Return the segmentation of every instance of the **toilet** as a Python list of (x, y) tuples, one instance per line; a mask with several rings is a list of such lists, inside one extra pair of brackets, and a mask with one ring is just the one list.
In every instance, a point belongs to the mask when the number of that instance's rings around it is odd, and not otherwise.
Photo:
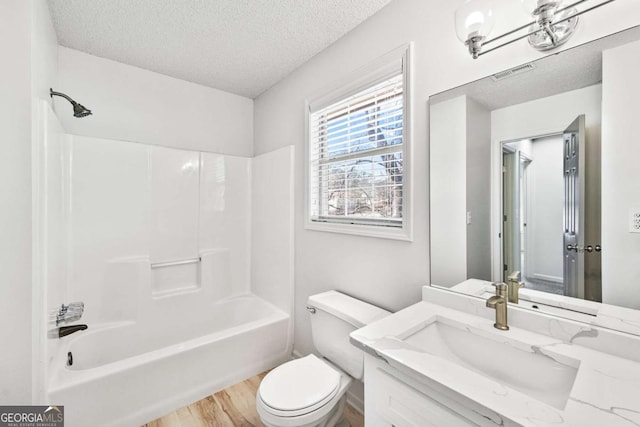
[(304, 427), (308, 426), (333, 427), (342, 421), (346, 398), (346, 393), (353, 379), (362, 379), (364, 367), (363, 352), (350, 343), (349, 334), (353, 331), (390, 314), (385, 310), (335, 291), (330, 291), (310, 296), (307, 307), (311, 314), (312, 339), (316, 349), (322, 358), (313, 354), (287, 362), (277, 367), (267, 374), (260, 384), (256, 398), (256, 407), (262, 422), (268, 427)]

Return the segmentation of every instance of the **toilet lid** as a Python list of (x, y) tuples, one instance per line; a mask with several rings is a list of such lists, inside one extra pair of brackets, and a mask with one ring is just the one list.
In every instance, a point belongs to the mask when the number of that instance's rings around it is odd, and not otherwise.
[(262, 381), (259, 388), (260, 397), (266, 405), (279, 411), (299, 411), (306, 408), (309, 412), (323, 405), (336, 395), (340, 384), (340, 374), (313, 354), (305, 357), (288, 362), (272, 370)]

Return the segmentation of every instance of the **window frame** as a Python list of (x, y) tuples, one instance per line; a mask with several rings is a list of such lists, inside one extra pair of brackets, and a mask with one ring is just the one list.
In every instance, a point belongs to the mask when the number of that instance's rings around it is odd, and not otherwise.
[[(412, 228), (413, 215), (412, 204), (413, 199), (412, 146), (412, 112), (411, 57), (412, 44), (406, 44), (388, 53), (354, 72), (349, 73), (345, 78), (322, 95), (306, 100), (305, 111), (305, 186), (304, 229), (309, 230), (330, 232), (407, 241), (413, 241)], [(402, 156), (403, 166), (403, 193), (401, 226), (387, 226), (384, 220), (377, 224), (373, 221), (358, 221), (357, 217), (352, 220), (332, 219), (320, 221), (311, 219), (311, 184), (313, 180), (311, 162), (311, 148), (312, 138), (310, 126), (311, 115), (315, 112), (375, 85), (398, 74), (400, 69), (403, 77), (403, 128)]]

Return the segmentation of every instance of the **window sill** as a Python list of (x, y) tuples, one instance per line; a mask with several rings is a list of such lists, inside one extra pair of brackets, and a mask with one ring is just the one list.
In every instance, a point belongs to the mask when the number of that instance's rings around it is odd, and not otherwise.
[(334, 223), (330, 222), (319, 222), (307, 220), (304, 227), (306, 230), (335, 233), (346, 234), (365, 237), (369, 237), (396, 240), (412, 242), (413, 238), (412, 234), (406, 224), (400, 228), (363, 225)]

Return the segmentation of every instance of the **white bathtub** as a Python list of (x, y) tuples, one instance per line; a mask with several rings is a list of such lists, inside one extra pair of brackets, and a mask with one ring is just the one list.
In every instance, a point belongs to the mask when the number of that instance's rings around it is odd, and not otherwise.
[[(282, 363), (289, 357), (289, 315), (254, 295), (246, 295), (215, 304), (203, 319), (196, 322), (183, 321), (179, 318), (163, 319), (147, 325), (140, 322), (128, 322), (115, 325), (89, 325), (89, 330), (69, 336), (52, 362), (55, 370), (49, 387), (48, 402), (65, 406), (66, 425), (70, 427), (99, 426), (133, 426), (142, 424), (204, 397), (234, 383)], [(73, 366), (67, 366), (67, 352), (73, 354)]]

